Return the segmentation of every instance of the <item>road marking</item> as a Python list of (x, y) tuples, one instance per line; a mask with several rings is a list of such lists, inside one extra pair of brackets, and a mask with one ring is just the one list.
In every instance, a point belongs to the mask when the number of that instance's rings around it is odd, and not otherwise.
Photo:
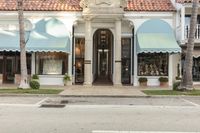
[(95, 130), (97, 131), (92, 131), (92, 133), (200, 133), (200, 132), (174, 132), (160, 131), (111, 131), (101, 130), (103, 131), (99, 130)]
[(193, 105), (194, 106), (199, 107), (200, 105), (190, 101), (183, 98), (182, 99), (182, 100), (188, 103)]
[(34, 104), (13, 104), (5, 103), (1, 103), (0, 106), (12, 106), (25, 107), (38, 107), (38, 105)]
[(35, 104), (36, 105), (42, 105), (40, 104), (47, 100), (50, 98), (48, 97), (45, 98)]

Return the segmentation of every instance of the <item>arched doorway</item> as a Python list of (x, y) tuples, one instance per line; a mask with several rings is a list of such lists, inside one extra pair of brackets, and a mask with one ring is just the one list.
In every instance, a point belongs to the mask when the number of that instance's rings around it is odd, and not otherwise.
[(113, 66), (113, 45), (113, 36), (112, 32), (108, 29), (99, 29), (94, 33), (93, 40), (93, 76), (94, 80), (93, 84), (96, 85), (101, 84), (112, 85)]

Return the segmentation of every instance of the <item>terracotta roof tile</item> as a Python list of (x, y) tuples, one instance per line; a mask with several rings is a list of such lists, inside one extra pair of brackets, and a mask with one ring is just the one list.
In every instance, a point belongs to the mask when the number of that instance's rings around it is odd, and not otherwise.
[[(24, 0), (24, 10), (27, 11), (80, 11), (82, 10), (80, 6), (79, 5), (80, 0), (48, 0)], [(0, 10), (3, 11), (12, 11), (17, 9), (16, 2), (16, 0), (0, 0)]]
[[(80, 0), (24, 0), (24, 10), (27, 11), (82, 11), (82, 9), (79, 5)], [(172, 4), (170, 0), (128, 0), (127, 5), (124, 10), (127, 11), (175, 11), (175, 9)], [(0, 0), (0, 11), (13, 11), (17, 9), (16, 2), (16, 0)]]
[(175, 11), (175, 7), (173, 5), (170, 0), (128, 0), (127, 5), (128, 6), (124, 9), (127, 11)]

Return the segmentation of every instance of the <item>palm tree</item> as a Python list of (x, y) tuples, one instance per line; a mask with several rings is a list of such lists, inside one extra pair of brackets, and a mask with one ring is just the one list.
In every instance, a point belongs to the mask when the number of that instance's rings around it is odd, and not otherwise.
[(29, 88), (28, 79), (27, 69), (26, 54), (26, 48), (25, 37), (24, 22), (23, 7), (23, 0), (17, 0), (18, 12), (19, 29), (20, 37), (20, 59), (21, 75), (21, 79), (19, 87), (20, 88), (24, 89)]
[(192, 13), (190, 23), (190, 27), (189, 38), (187, 46), (185, 61), (183, 70), (183, 76), (180, 87), (179, 89), (184, 90), (193, 90), (193, 78), (192, 74), (193, 58), (194, 41), (194, 40), (196, 28), (197, 20), (198, 10), (199, 0), (193, 0)]

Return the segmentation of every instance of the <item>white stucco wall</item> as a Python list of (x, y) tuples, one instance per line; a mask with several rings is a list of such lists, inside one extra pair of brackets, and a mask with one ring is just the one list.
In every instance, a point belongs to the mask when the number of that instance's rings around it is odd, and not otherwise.
[[(175, 12), (126, 12), (124, 15), (124, 20), (122, 20), (122, 36), (125, 37), (127, 36), (130, 37), (132, 36), (132, 30), (134, 26), (134, 38), (135, 36), (138, 28), (146, 21), (150, 19), (156, 18), (161, 19), (167, 22), (174, 30), (175, 31), (177, 24), (178, 26), (177, 20), (180, 20), (175, 16), (177, 16)], [(83, 20), (81, 18), (81, 12), (45, 12), (41, 11), (35, 12), (29, 12), (25, 11), (24, 14), (26, 19), (30, 20), (33, 23), (30, 27), (34, 28), (35, 23), (44, 18), (48, 19), (52, 17), (59, 19), (61, 21), (65, 24), (67, 29), (70, 33), (72, 36), (72, 28), (74, 24), (75, 30), (75, 34), (74, 32), (75, 37), (84, 37), (85, 35), (85, 24)], [(57, 85), (63, 85), (62, 75), (52, 75), (48, 76), (42, 75), (41, 74), (40, 79), (41, 84), (48, 85), (46, 84), (53, 85), (53, 83)], [(115, 23), (113, 22), (107, 22), (103, 20), (100, 22), (96, 22), (92, 23), (93, 31), (92, 30), (93, 34), (97, 29), (102, 28), (106, 28), (111, 30), (114, 36), (115, 36)], [(17, 16), (17, 12), (11, 11), (9, 12), (0, 12), (0, 20), (4, 20), (7, 24), (11, 20), (18, 20)], [(134, 58), (134, 70), (134, 77), (132, 74), (132, 81), (136, 87), (138, 85), (137, 66), (137, 55), (135, 50), (134, 55), (131, 56)], [(172, 56), (173, 63), (171, 67), (173, 76), (172, 74), (172, 79), (173, 81), (175, 77), (177, 72), (176, 73), (176, 68), (177, 62), (179, 62), (178, 56)], [(152, 86), (156, 86), (159, 85), (158, 78), (160, 77), (149, 77), (149, 80), (148, 85)], [(72, 57), (73, 56), (69, 55), (69, 71), (68, 69), (70, 76), (73, 62), (72, 64)], [(136, 51), (136, 39), (134, 39), (134, 45), (132, 46)], [(36, 64), (33, 62), (32, 60), (32, 64)], [(81, 21), (76, 21), (79, 19)]]
[(39, 75), (39, 81), (41, 85), (59, 85), (63, 86), (64, 85), (63, 78), (65, 76), (61, 75)]

